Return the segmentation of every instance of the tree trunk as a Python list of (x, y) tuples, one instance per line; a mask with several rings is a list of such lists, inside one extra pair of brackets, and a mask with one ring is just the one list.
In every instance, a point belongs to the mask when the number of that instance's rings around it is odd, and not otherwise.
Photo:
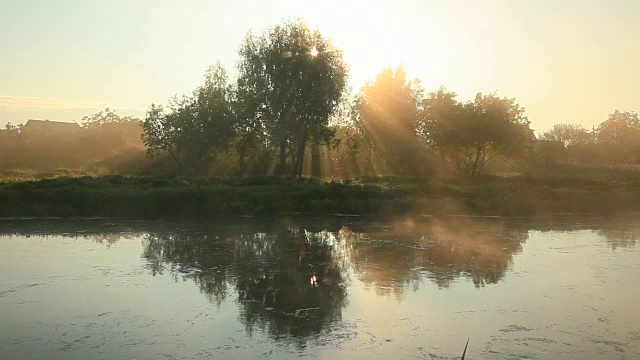
[(484, 166), (487, 160), (486, 157), (486, 146), (484, 146), (482, 150), (482, 155), (479, 168), (478, 170), (478, 174), (481, 174)]
[(183, 173), (183, 167), (181, 163), (170, 148), (169, 147), (168, 152), (171, 157), (177, 164), (179, 168), (181, 173)]
[(287, 146), (286, 141), (282, 141), (280, 142), (279, 151), (279, 159), (277, 175), (282, 176), (286, 175), (286, 144)]
[(313, 144), (311, 147), (311, 176), (315, 177), (319, 177), (318, 178), (322, 176), (321, 164), (321, 160), (320, 147), (318, 144)]
[(244, 172), (245, 163), (245, 159), (247, 147), (247, 142), (243, 141), (239, 151), (239, 164), (238, 175), (242, 176)]
[(476, 149), (476, 153), (474, 162), (471, 174), (472, 177), (476, 175), (477, 167), (481, 152), (481, 148), (477, 147)]

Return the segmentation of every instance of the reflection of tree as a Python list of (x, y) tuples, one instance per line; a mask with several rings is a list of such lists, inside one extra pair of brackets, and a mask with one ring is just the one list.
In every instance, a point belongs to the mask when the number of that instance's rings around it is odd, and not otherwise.
[(181, 276), (184, 278), (191, 277), (203, 293), (207, 295), (210, 300), (220, 305), (225, 299), (227, 292), (227, 281), (229, 269), (233, 263), (233, 259), (229, 254), (230, 250), (228, 243), (202, 233), (187, 234), (183, 233), (177, 234), (161, 233), (157, 234), (145, 234), (143, 238), (143, 252), (142, 257), (148, 261), (147, 265), (153, 275), (161, 274), (168, 270), (177, 278)]
[(613, 218), (607, 217), (580, 217), (574, 218), (570, 217), (557, 219), (550, 219), (544, 221), (529, 222), (520, 226), (525, 226), (532, 230), (547, 232), (563, 232), (568, 233), (576, 231), (593, 231), (604, 238), (611, 247), (614, 250), (620, 247), (633, 247), (640, 238), (640, 224), (636, 215), (621, 215)]
[[(236, 247), (236, 270), (239, 274), (236, 286), (239, 294), (239, 299), (244, 305), (242, 315), (249, 331), (255, 326), (266, 327), (273, 336), (285, 335), (306, 336), (318, 333), (332, 322), (340, 318), (341, 310), (346, 304), (346, 291), (343, 285), (342, 270), (340, 264), (336, 259), (337, 246), (329, 241), (334, 238), (328, 233), (309, 233), (300, 229), (282, 229), (276, 234), (267, 234), (247, 239)], [(257, 244), (261, 244), (258, 251), (254, 251)], [(317, 286), (311, 281), (315, 275)]]
[[(255, 328), (263, 329), (276, 338), (292, 337), (301, 341), (326, 329), (329, 324), (340, 319), (342, 309), (346, 304), (346, 291), (342, 274), (344, 264), (338, 259), (343, 247), (331, 232), (311, 233), (297, 227), (279, 226), (275, 228), (252, 230), (219, 228), (203, 233), (163, 235), (149, 234), (145, 236), (143, 257), (147, 259), (153, 274), (168, 270), (176, 276), (191, 277), (204, 293), (218, 304), (225, 300), (230, 286), (237, 291), (242, 317), (248, 332), (252, 332)], [(315, 283), (311, 280), (315, 275)]]
[(429, 278), (440, 287), (447, 287), (453, 281), (461, 276), (471, 278), (477, 287), (497, 283), (504, 275), (515, 253), (521, 251), (521, 243), (527, 239), (528, 234), (525, 229), (509, 228), (498, 222), (475, 222), (467, 220), (447, 221), (432, 221), (420, 223), (411, 222), (394, 224), (388, 227), (373, 227), (353, 243), (352, 260), (363, 282), (375, 286), (376, 290), (383, 294), (393, 292), (399, 295), (408, 284), (415, 288), (424, 277)]
[(598, 234), (599, 234), (605, 237), (607, 242), (609, 243), (613, 250), (620, 247), (634, 247), (638, 239), (640, 239), (640, 225), (635, 224), (624, 227), (619, 227), (605, 228), (598, 230)]
[[(596, 218), (532, 220), (473, 220), (466, 218), (443, 218), (424, 221), (395, 222), (390, 224), (345, 222), (335, 219), (330, 223), (314, 219), (308, 224), (292, 224), (285, 221), (276, 223), (174, 224), (168, 222), (58, 221), (26, 221), (2, 220), (0, 234), (23, 235), (58, 235), (88, 238), (108, 246), (123, 238), (142, 238), (143, 256), (151, 274), (170, 273), (177, 279), (192, 280), (213, 303), (219, 304), (233, 297), (240, 309), (240, 318), (249, 333), (259, 328), (279, 340), (293, 340), (302, 345), (310, 338), (330, 329), (332, 323), (339, 321), (347, 300), (346, 284), (351, 273), (382, 296), (393, 293), (399, 296), (407, 288), (419, 286), (423, 279), (428, 279), (440, 287), (447, 287), (458, 278), (468, 278), (478, 287), (499, 282), (527, 238), (529, 230), (561, 232), (565, 231), (592, 230), (605, 237), (613, 249), (622, 246), (633, 246), (640, 235), (640, 223), (634, 218)], [(317, 285), (311, 282), (314, 275)]]

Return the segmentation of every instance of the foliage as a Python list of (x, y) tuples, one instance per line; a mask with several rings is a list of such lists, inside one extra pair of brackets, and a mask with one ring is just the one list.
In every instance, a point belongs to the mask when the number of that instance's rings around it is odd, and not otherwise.
[(602, 145), (607, 157), (615, 159), (621, 163), (634, 163), (640, 161), (640, 121), (636, 112), (621, 112), (616, 110), (603, 122), (598, 126), (596, 138), (598, 143)]
[(30, 169), (40, 171), (58, 168), (87, 168), (107, 159), (125, 154), (132, 155), (141, 152), (143, 145), (140, 140), (141, 131), (140, 120), (129, 116), (123, 117), (118, 116), (114, 111), (108, 109), (83, 118), (84, 128), (74, 124), (51, 121), (34, 121), (35, 125), (31, 124), (15, 126), (9, 123), (4, 130), (0, 130), (0, 170), (7, 169)]
[(581, 126), (576, 124), (555, 124), (552, 129), (542, 134), (540, 138), (540, 143), (537, 147), (547, 163), (555, 163), (559, 162), (566, 163), (588, 163), (593, 161), (595, 157), (593, 150), (595, 143), (595, 139), (592, 133)]
[(523, 153), (534, 136), (529, 127), (529, 122), (524, 113), (524, 109), (517, 104), (514, 99), (501, 98), (494, 94), (485, 95), (478, 93), (473, 101), (465, 103), (460, 103), (455, 100), (456, 94), (442, 88), (436, 92), (430, 93), (423, 103), (424, 107), (424, 135), (427, 143), (443, 157), (447, 157), (454, 161), (459, 173), (474, 176), (481, 173), (486, 163), (499, 156), (516, 156)]
[(470, 176), (500, 172), (523, 173), (562, 171), (558, 165), (582, 167), (640, 164), (640, 120), (637, 113), (615, 111), (592, 132), (576, 124), (558, 124), (535, 140), (523, 108), (514, 99), (478, 93), (472, 101), (458, 101), (456, 93), (443, 87), (424, 95), (419, 80), (410, 80), (402, 68), (383, 70), (351, 99), (346, 86), (347, 68), (341, 52), (318, 31), (297, 20), (282, 22), (257, 35), (248, 33), (240, 47), (236, 78), (230, 79), (220, 62), (205, 70), (203, 83), (189, 95), (172, 97), (166, 106), (151, 104), (143, 121), (130, 116), (120, 116), (109, 108), (81, 118), (82, 127), (67, 123), (36, 121), (26, 126), (7, 124), (0, 132), (0, 173), (57, 174), (61, 172), (84, 174), (116, 173), (134, 175), (162, 175), (247, 176), (268, 174), (336, 178), (389, 175), (412, 177), (458, 174)]
[(405, 72), (401, 67), (394, 70), (388, 68), (378, 75), (375, 81), (364, 86), (354, 101), (354, 122), (361, 130), (366, 138), (369, 147), (384, 159), (385, 164), (391, 173), (399, 175), (407, 175), (411, 173), (419, 173), (424, 164), (424, 148), (420, 143), (416, 131), (418, 124), (420, 110), (418, 106), (421, 96), (422, 90), (418, 81), (409, 81)]
[[(265, 131), (267, 145), (277, 150), (277, 173), (283, 175), (287, 173), (300, 176), (302, 172), (306, 148), (308, 144), (327, 143), (334, 135), (328, 126), (330, 117), (339, 104), (345, 89), (347, 68), (342, 58), (342, 52), (333, 46), (332, 42), (322, 37), (319, 31), (309, 29), (302, 21), (282, 22), (258, 36), (249, 33), (240, 49), (238, 91), (239, 101), (246, 104), (245, 114), (252, 117), (244, 128), (250, 130)], [(289, 158), (293, 158), (293, 164), (288, 163)]]
[(81, 119), (81, 123), (84, 128), (96, 128), (104, 126), (115, 124), (140, 123), (140, 119), (131, 116), (127, 116), (121, 117), (115, 113), (115, 111), (107, 107), (105, 110), (91, 115), (86, 116)]
[(246, 215), (259, 216), (277, 216), (285, 214), (345, 214), (378, 215), (386, 217), (424, 215), (455, 215), (466, 214), (522, 216), (547, 215), (561, 213), (590, 213), (611, 214), (640, 211), (640, 193), (636, 190), (640, 181), (636, 170), (633, 177), (619, 178), (615, 181), (594, 179), (587, 176), (526, 176), (508, 177), (480, 176), (475, 178), (463, 177), (443, 179), (379, 178), (365, 178), (349, 182), (330, 181), (326, 182), (305, 178), (269, 177), (251, 177), (226, 179), (133, 177), (112, 176), (0, 181), (0, 217), (40, 216), (96, 216), (142, 218), (199, 218)]
[(555, 124), (552, 129), (542, 134), (540, 139), (548, 141), (558, 141), (566, 149), (588, 143), (592, 140), (592, 136), (585, 128), (580, 125), (574, 124)]
[(219, 153), (224, 152), (229, 141), (234, 136), (235, 116), (233, 109), (231, 90), (226, 73), (223, 66), (219, 63), (210, 67), (205, 74), (205, 80), (203, 85), (195, 90), (192, 96), (174, 97), (170, 99), (168, 112), (160, 105), (151, 104), (143, 124), (144, 133), (143, 140), (147, 148), (148, 157), (155, 157), (164, 152), (168, 153), (182, 169), (183, 163), (180, 158), (186, 158), (191, 168), (200, 173), (208, 174), (212, 157)]

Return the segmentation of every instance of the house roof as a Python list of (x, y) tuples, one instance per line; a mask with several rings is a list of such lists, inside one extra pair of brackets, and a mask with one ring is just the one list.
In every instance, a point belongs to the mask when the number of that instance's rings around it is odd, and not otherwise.
[(45, 120), (41, 120), (29, 119), (22, 129), (24, 131), (41, 130), (49, 132), (64, 133), (71, 133), (76, 132), (80, 130), (80, 126), (76, 123), (64, 122)]

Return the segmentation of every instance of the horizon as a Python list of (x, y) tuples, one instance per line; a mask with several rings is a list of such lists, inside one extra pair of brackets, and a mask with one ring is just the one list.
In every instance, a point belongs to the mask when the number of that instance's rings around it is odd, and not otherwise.
[(634, 92), (634, 85), (640, 82), (640, 73), (634, 61), (640, 54), (640, 42), (634, 41), (634, 35), (640, 33), (640, 24), (632, 18), (640, 9), (640, 3), (626, 0), (581, 2), (569, 0), (543, 5), (534, 1), (523, 1), (516, 4), (504, 0), (479, 2), (457, 1), (442, 4), (434, 2), (394, 1), (306, 4), (282, 0), (270, 4), (248, 1), (242, 3), (196, 0), (183, 7), (169, 1), (86, 3), (32, 1), (6, 5), (0, 15), (0, 28), (4, 34), (14, 34), (0, 39), (0, 44), (11, 56), (0, 60), (0, 76), (5, 80), (0, 85), (0, 127), (7, 123), (24, 124), (30, 119), (73, 122), (109, 107), (122, 115), (141, 117), (151, 103), (164, 104), (173, 94), (188, 94), (201, 82), (206, 66), (219, 59), (233, 77), (239, 44), (249, 30), (258, 33), (286, 18), (301, 18), (340, 48), (350, 69), (350, 85), (353, 94), (385, 68), (403, 65), (410, 77), (420, 79), (426, 91), (432, 91), (443, 85), (459, 94), (459, 100), (467, 101), (480, 92), (513, 98), (525, 108), (533, 130), (540, 133), (558, 123), (580, 124), (589, 130), (603, 121), (615, 110), (638, 112), (640, 100)]

